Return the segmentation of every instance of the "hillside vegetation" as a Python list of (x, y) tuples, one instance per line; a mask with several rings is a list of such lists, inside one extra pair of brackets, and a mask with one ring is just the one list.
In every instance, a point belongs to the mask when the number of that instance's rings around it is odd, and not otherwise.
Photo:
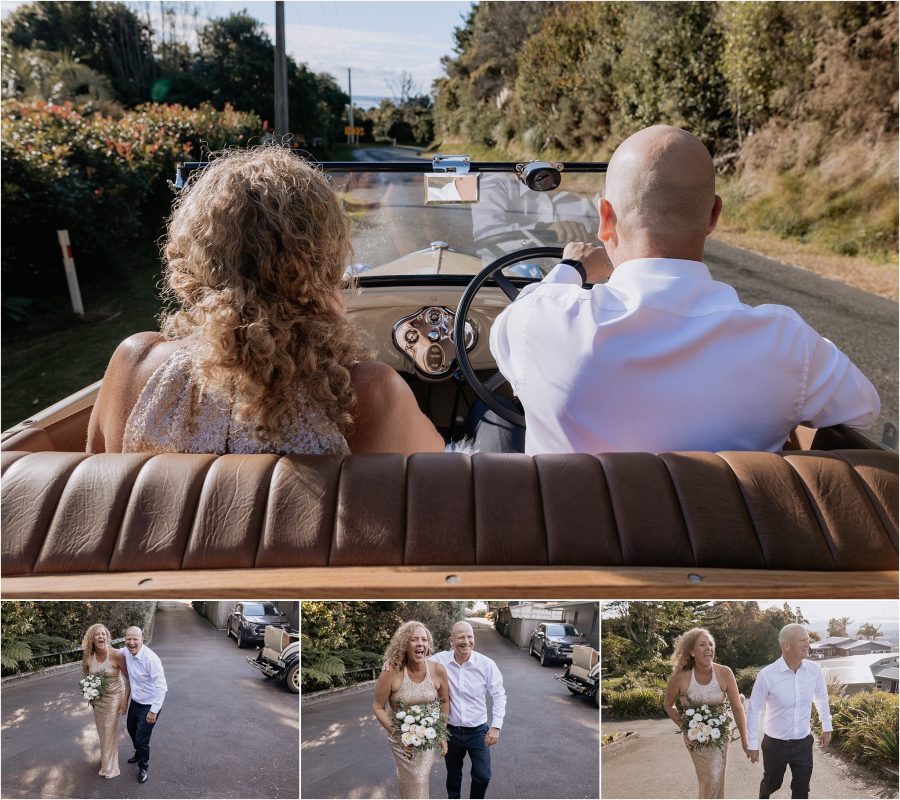
[(760, 229), (803, 242), (813, 242), (834, 253), (896, 263), (897, 246), (898, 94), (898, 6), (893, 3), (748, 3), (480, 2), (456, 31), (454, 54), (444, 59), (446, 77), (436, 82), (435, 135), (444, 151), (462, 143), (519, 158), (545, 156), (604, 160), (627, 135), (649, 124), (668, 123), (693, 131), (709, 146), (721, 175), (726, 202), (725, 226), (734, 229)]

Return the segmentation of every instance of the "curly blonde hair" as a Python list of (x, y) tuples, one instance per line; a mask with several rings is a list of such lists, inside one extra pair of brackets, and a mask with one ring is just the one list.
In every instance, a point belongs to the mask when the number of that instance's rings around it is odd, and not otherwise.
[(421, 628), (425, 630), (427, 637), (428, 645), (426, 657), (432, 653), (434, 649), (433, 637), (429, 629), (421, 622), (413, 620), (401, 624), (393, 634), (385, 652), (383, 670), (390, 669), (401, 670), (406, 666), (408, 657), (407, 650), (409, 642), (415, 630)]
[(106, 633), (108, 647), (112, 647), (111, 640), (112, 638), (109, 630), (103, 623), (95, 623), (88, 628), (82, 640), (81, 647), (85, 654), (89, 656), (95, 654), (95, 649), (93, 639), (94, 636), (100, 629)]
[(300, 402), (297, 390), (301, 386), (345, 435), (351, 430), (356, 399), (349, 368), (370, 355), (340, 309), (338, 293), (351, 251), (349, 222), (330, 183), (322, 171), (278, 145), (222, 152), (192, 181), (175, 202), (163, 244), (165, 295), (180, 307), (161, 318), (161, 331), (169, 338), (191, 337), (193, 365), (201, 386), (215, 395), (234, 398), (236, 417), (261, 441), (266, 442), (288, 427)]
[(695, 627), (680, 635), (675, 641), (673, 647), (673, 652), (670, 658), (673, 668), (673, 673), (693, 668), (694, 664), (694, 659), (691, 653), (700, 635), (705, 634), (715, 643), (714, 639), (707, 629), (699, 627)]

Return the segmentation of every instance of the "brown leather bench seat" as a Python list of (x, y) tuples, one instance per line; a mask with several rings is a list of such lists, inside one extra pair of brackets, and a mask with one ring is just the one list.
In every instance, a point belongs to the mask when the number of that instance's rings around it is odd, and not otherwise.
[(189, 596), (194, 590), (285, 588), (300, 596), (444, 596), (481, 590), (483, 594), (558, 588), (563, 596), (786, 596), (785, 588), (806, 596), (897, 595), (898, 465), (896, 454), (875, 450), (796, 451), (780, 454), (753, 452), (575, 455), (428, 454), (327, 457), (32, 452), (4, 450), (2, 457), (2, 567), (4, 596), (138, 596), (151, 594)]

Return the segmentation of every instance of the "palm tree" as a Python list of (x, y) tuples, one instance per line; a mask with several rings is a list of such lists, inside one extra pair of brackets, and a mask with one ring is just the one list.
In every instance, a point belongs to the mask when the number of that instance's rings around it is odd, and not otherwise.
[(4, 98), (40, 99), (55, 103), (70, 101), (80, 104), (91, 102), (103, 102), (112, 98), (113, 93), (107, 78), (68, 53), (17, 48), (9, 48), (3, 53), (2, 68), (2, 93)]
[(866, 623), (860, 627), (857, 632), (857, 636), (869, 640), (874, 640), (884, 635), (879, 624), (877, 627), (870, 623)]

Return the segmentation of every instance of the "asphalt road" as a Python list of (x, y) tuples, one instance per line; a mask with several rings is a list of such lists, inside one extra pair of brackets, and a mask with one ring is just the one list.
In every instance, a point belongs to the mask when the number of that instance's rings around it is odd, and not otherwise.
[(162, 601), (156, 617), (151, 648), (162, 658), (169, 690), (151, 740), (150, 781), (142, 786), (136, 782), (136, 766), (125, 763), (133, 751), (123, 722), (119, 755), (121, 775), (111, 780), (99, 776), (99, 745), (92, 712), (77, 694), (80, 671), (70, 671), (12, 682), (2, 688), (2, 797), (7, 798), (298, 798), (298, 746), (299, 700), (277, 681), (267, 681), (244, 660), (255, 651), (240, 649), (185, 604)]
[[(487, 794), (492, 798), (597, 798), (598, 784), (599, 713), (592, 702), (570, 694), (566, 688), (553, 679), (564, 667), (541, 667), (538, 662), (488, 626), (476, 623), (476, 649), (495, 660), (503, 675), (507, 698), (507, 710), (500, 741), (491, 750), (493, 775)], [(371, 711), (372, 691), (339, 694), (326, 699), (303, 703), (301, 715), (301, 791), (303, 798), (396, 798), (397, 787), (394, 764), (384, 733)], [(434, 798), (446, 797), (444, 765), (438, 760), (431, 774), (430, 793)], [(470, 763), (467, 758), (464, 767), (463, 797), (468, 796)]]
[[(869, 434), (880, 441), (885, 422), (898, 423), (898, 305), (893, 301), (861, 291), (835, 280), (711, 239), (706, 247), (706, 261), (714, 278), (734, 286), (742, 302), (751, 305), (774, 303), (792, 307), (817, 331), (837, 344), (875, 385), (881, 397), (882, 412)], [(472, 249), (471, 211), (469, 206), (422, 206), (421, 178), (409, 176), (400, 184), (398, 176), (371, 174), (371, 184), (358, 190), (357, 196), (385, 202), (358, 229), (354, 238), (357, 261), (377, 265), (428, 246), (431, 241), (442, 240), (466, 252)], [(354, 154), (357, 160), (378, 162), (400, 160), (416, 160), (413, 149), (380, 147), (359, 149)]]
[[(620, 731), (634, 731), (639, 734), (637, 738), (624, 744), (604, 747), (602, 751), (602, 781), (601, 796), (605, 798), (692, 798), (697, 796), (697, 784), (692, 762), (672, 722), (668, 720), (642, 720), (603, 722), (603, 732)], [(890, 784), (814, 745), (814, 767), (812, 776), (810, 796), (817, 798), (897, 798), (897, 783)], [(762, 764), (752, 765), (743, 753), (739, 741), (731, 744), (726, 779), (726, 798), (757, 798), (762, 774)], [(772, 797), (790, 798), (790, 773), (788, 769), (783, 787)]]

